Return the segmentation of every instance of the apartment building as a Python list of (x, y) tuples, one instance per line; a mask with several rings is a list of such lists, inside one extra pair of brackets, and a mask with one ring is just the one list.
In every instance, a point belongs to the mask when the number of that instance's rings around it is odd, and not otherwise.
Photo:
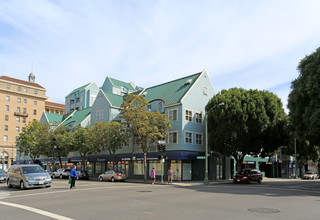
[(64, 115), (65, 113), (65, 105), (63, 104), (52, 102), (48, 100), (46, 101), (45, 102), (45, 112), (53, 113), (55, 114)]
[(30, 74), (27, 81), (7, 76), (0, 76), (0, 159), (0, 169), (6, 169), (11, 166), (12, 161), (14, 161), (16, 157), (16, 142), (19, 135), (24, 130), (26, 125), (31, 121), (40, 119), (45, 109), (45, 101), (47, 97), (45, 96), (46, 90), (45, 88), (35, 82), (35, 77), (33, 73)]

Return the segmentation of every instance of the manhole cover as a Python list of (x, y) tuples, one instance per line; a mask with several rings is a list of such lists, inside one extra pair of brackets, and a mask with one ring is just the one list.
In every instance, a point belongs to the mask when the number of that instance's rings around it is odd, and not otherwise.
[(267, 214), (278, 213), (280, 212), (280, 210), (271, 208), (251, 208), (253, 209), (248, 209), (248, 211), (258, 213), (263, 213)]
[(151, 191), (136, 191), (139, 192), (153, 192)]

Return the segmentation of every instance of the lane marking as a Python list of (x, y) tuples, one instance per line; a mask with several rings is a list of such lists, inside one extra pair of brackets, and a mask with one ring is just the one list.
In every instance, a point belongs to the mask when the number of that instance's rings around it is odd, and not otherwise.
[(37, 214), (46, 216), (54, 219), (63, 220), (74, 220), (74, 219), (66, 217), (52, 213), (35, 208), (34, 208), (27, 206), (11, 203), (0, 201), (0, 204), (17, 208), (23, 209), (28, 211), (33, 212)]
[(144, 186), (123, 186), (119, 187), (113, 186), (109, 187), (105, 186), (106, 187), (99, 187), (89, 188), (77, 189), (79, 188), (72, 189), (68, 188), (64, 188), (65, 190), (54, 191), (46, 192), (36, 193), (28, 194), (18, 195), (14, 195), (6, 198), (12, 198), (25, 197), (39, 195), (53, 194), (58, 193), (70, 193), (80, 191), (92, 190), (107, 189), (125, 188), (142, 187), (146, 187)]
[[(262, 188), (270, 190), (274, 190), (275, 189), (281, 191), (294, 191), (307, 192), (320, 194), (320, 191), (316, 190), (308, 189), (303, 189), (287, 188), (270, 187), (264, 186), (259, 186), (255, 187), (251, 186), (250, 188), (250, 186), (244, 187), (239, 186), (238, 188), (248, 189), (246, 188), (257, 189)], [(219, 185), (213, 185), (215, 186), (209, 186), (211, 187), (215, 187)], [(223, 186), (226, 187), (234, 187), (232, 186)]]

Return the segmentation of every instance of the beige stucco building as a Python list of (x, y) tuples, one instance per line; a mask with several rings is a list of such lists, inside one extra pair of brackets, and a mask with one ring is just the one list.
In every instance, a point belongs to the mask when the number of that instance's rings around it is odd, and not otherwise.
[(39, 121), (45, 109), (46, 89), (35, 82), (35, 77), (33, 73), (30, 73), (29, 77), (29, 81), (22, 80), (6, 76), (0, 76), (0, 169), (6, 169), (11, 166), (11, 162), (15, 160), (16, 154), (16, 141), (19, 135), (25, 128), (28, 123), (34, 120), (38, 120)]

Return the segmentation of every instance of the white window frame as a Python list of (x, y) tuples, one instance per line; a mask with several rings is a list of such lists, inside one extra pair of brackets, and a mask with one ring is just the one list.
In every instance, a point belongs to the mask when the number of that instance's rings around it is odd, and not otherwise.
[[(195, 133), (195, 144), (198, 145), (202, 146), (203, 144), (203, 137), (204, 137), (203, 133)], [(197, 135), (201, 135), (201, 140), (200, 138), (201, 143), (197, 143), (198, 141)]]
[(17, 103), (21, 103), (21, 98), (17, 98)]
[[(184, 131), (184, 143), (187, 144), (193, 144), (193, 132), (189, 131)], [(187, 142), (187, 133), (191, 134), (191, 142)], [(189, 137), (188, 138), (189, 140)]]
[(7, 142), (8, 140), (8, 135), (4, 135), (4, 142)]
[(208, 94), (208, 90), (209, 90), (207, 86), (203, 86), (203, 94), (207, 96)]
[(18, 126), (16, 126), (16, 132), (19, 133), (20, 133), (20, 127)]
[(8, 131), (8, 125), (4, 125), (4, 131)]
[[(203, 122), (203, 116), (202, 112), (195, 112), (195, 123), (200, 124), (204, 123)], [(197, 114), (201, 115), (200, 121), (201, 120), (200, 122), (196, 121), (198, 120)]]
[[(188, 121), (193, 122), (193, 111), (189, 109), (185, 109), (185, 121)], [(190, 112), (191, 112), (191, 116), (187, 115), (187, 111)], [(189, 120), (189, 116), (190, 118), (192, 120)]]
[[(178, 121), (178, 108), (174, 109), (168, 110), (168, 119), (171, 121)], [(176, 110), (176, 120), (174, 120), (174, 113)], [(170, 119), (171, 115), (170, 115), (172, 112), (172, 120)]]
[(23, 100), (24, 104), (27, 104), (27, 99), (25, 99)]
[(103, 120), (103, 110), (100, 110), (96, 111), (96, 120), (99, 121)]
[[(178, 142), (178, 131), (170, 131), (168, 134), (168, 144), (178, 144), (179, 140)], [(174, 141), (170, 139), (170, 134), (173, 134), (176, 133), (176, 142), (172, 142)]]
[(9, 105), (5, 105), (5, 111), (9, 111), (10, 107), (9, 109)]
[(37, 106), (37, 101), (34, 101), (34, 106)]
[(26, 88), (24, 88), (24, 92), (27, 93), (28, 91), (28, 89)]
[(6, 96), (6, 101), (10, 101), (10, 96)]
[(19, 107), (17, 107), (17, 113), (20, 113), (21, 112), (21, 108)]

